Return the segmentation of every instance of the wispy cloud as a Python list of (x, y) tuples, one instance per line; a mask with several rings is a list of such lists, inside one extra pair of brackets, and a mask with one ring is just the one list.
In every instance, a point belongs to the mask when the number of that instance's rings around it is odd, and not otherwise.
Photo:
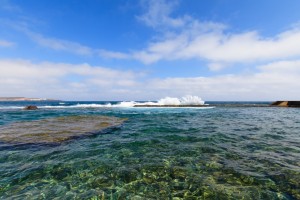
[[(3, 25), (10, 27), (24, 34), (29, 37), (32, 41), (40, 46), (57, 51), (66, 52), (83, 56), (97, 56), (110, 59), (129, 59), (133, 57), (129, 54), (116, 51), (107, 50), (99, 48), (92, 48), (86, 45), (76, 42), (68, 40), (57, 38), (46, 36), (42, 34), (32, 31), (29, 27), (32, 25), (27, 21), (0, 20)], [(9, 45), (4, 41), (0, 40), (0, 46)]]
[(15, 46), (15, 43), (5, 40), (0, 40), (0, 47), (11, 47)]
[(22, 28), (18, 30), (20, 30), (23, 32), (29, 37), (37, 44), (46, 48), (49, 48), (56, 51), (62, 51), (84, 56), (99, 56), (104, 58), (113, 59), (130, 59), (131, 55), (124, 53), (115, 51), (111, 51), (103, 49), (92, 48), (73, 41), (66, 40), (55, 38), (47, 37), (41, 34), (36, 33), (31, 31), (27, 28)]
[(103, 50), (105, 49), (102, 49), (98, 50), (98, 55), (105, 58), (120, 59), (129, 59), (131, 56), (128, 54), (120, 52), (113, 51)]
[(11, 12), (21, 12), (21, 8), (18, 6), (12, 3), (11, 1), (7, 0), (0, 0), (0, 9)]
[(134, 58), (130, 54), (116, 51), (111, 51), (103, 49), (92, 48), (81, 44), (76, 42), (60, 39), (47, 37), (37, 33), (32, 32), (27, 29), (23, 29), (24, 33), (30, 37), (34, 42), (41, 46), (57, 51), (62, 51), (84, 56), (98, 56), (103, 58), (112, 59), (130, 59)]
[(178, 1), (153, 0), (145, 0), (141, 1), (142, 6), (145, 10), (145, 13), (139, 16), (137, 16), (137, 19), (141, 21), (147, 25), (152, 27), (155, 28), (167, 26), (168, 27), (181, 27), (187, 22), (184, 22), (190, 18), (186, 17), (188, 18), (176, 18), (170, 17), (171, 13), (178, 3)]
[(82, 55), (92, 55), (94, 54), (94, 50), (88, 47), (75, 42), (64, 40), (52, 38), (44, 37), (43, 35), (27, 31), (26, 30), (27, 35), (34, 41), (40, 45), (54, 50), (70, 52), (71, 53)]

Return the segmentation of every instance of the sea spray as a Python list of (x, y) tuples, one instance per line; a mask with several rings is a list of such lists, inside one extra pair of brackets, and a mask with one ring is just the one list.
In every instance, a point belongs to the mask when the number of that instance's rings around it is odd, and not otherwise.
[(140, 103), (136, 105), (157, 105), (157, 106), (172, 105), (176, 106), (183, 105), (204, 105), (205, 102), (200, 98), (201, 97), (188, 95), (181, 98), (167, 97), (161, 99), (156, 102), (147, 102), (142, 104)]
[(166, 98), (160, 99), (157, 104), (158, 105), (181, 105), (181, 101), (177, 98), (167, 97)]
[(181, 105), (204, 105), (205, 102), (199, 97), (197, 96), (192, 96), (188, 95), (181, 98)]

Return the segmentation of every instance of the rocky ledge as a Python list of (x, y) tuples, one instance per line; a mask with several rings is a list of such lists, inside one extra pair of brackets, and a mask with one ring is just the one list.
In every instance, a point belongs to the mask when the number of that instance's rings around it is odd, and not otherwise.
[(107, 129), (116, 127), (122, 124), (126, 119), (104, 116), (87, 116), (71, 116), (51, 118), (39, 120), (13, 123), (9, 125), (0, 126), (0, 141), (9, 143), (18, 144), (45, 144), (58, 143), (78, 137), (100, 133)]
[(275, 101), (277, 102), (273, 102), (271, 105), (271, 106), (286, 107), (300, 107), (300, 101)]

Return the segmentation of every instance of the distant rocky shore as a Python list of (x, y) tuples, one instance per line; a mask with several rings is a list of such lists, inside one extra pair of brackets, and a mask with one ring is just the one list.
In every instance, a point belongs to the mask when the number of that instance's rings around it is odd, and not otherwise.
[(35, 98), (19, 97), (0, 97), (0, 101), (60, 101), (55, 99), (39, 98)]

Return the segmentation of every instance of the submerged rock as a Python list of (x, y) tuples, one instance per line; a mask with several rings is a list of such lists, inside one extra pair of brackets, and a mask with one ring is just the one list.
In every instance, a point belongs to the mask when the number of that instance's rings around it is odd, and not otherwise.
[(30, 105), (26, 106), (22, 109), (25, 110), (36, 110), (39, 108), (37, 106), (33, 105)]
[(106, 129), (118, 126), (122, 124), (126, 120), (121, 118), (102, 116), (67, 116), (65, 117), (60, 117), (31, 121), (22, 122), (18, 122), (5, 126), (0, 127), (0, 141), (11, 143), (25, 144), (40, 143), (57, 143), (65, 141), (74, 138), (82, 136), (87, 135), (98, 133)]

